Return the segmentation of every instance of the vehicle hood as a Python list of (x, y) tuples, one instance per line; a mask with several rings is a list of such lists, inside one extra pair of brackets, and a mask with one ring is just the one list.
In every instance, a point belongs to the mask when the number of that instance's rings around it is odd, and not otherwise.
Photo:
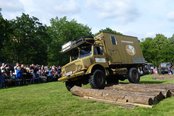
[(87, 70), (87, 69), (91, 64), (91, 62), (90, 57), (88, 57), (86, 58), (78, 59), (71, 62), (67, 64), (62, 67), (62, 76), (70, 76), (70, 75), (83, 70), (83, 71)]

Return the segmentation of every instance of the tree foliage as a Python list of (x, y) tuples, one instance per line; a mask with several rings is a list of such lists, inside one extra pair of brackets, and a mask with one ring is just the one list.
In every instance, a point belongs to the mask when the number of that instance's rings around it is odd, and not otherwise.
[(0, 17), (2, 17), (1, 11), (2, 9), (0, 7)]
[(10, 31), (9, 26), (9, 22), (7, 20), (2, 17), (2, 15), (0, 15), (0, 55), (1, 53), (0, 57), (0, 61), (5, 61), (5, 59), (3, 55), (3, 49), (2, 49), (4, 45), (5, 40), (8, 38)]
[(92, 35), (91, 30), (88, 26), (78, 23), (74, 20), (68, 21), (66, 17), (62, 17), (64, 18), (57, 18), (51, 19), (51, 26), (48, 27), (48, 32), (50, 36), (51, 40), (49, 41), (48, 58), (48, 62), (51, 64), (64, 64), (68, 60), (65, 54), (63, 56), (60, 52), (61, 50), (61, 46), (66, 43), (66, 42), (71, 41), (78, 39), (83, 36), (88, 36)]
[(174, 60), (174, 52), (173, 52), (174, 50), (174, 46), (173, 41), (174, 43), (174, 39), (173, 37), (169, 38), (168, 38), (161, 34), (157, 34), (154, 38), (145, 38), (145, 39), (142, 43), (141, 41), (141, 46), (145, 59), (149, 62), (151, 62), (157, 66), (162, 62), (173, 62)]
[(46, 31), (46, 26), (43, 26), (36, 17), (30, 17), (29, 15), (23, 14), (22, 15), (22, 16), (12, 20), (8, 21), (9, 27), (6, 28), (8, 33), (3, 42), (3, 44), (2, 48), (3, 54), (2, 54), (5, 59), (6, 62), (10, 62), (14, 63), (15, 62), (19, 62), (27, 64), (29, 63), (46, 64), (47, 62), (47, 46), (45, 42), (45, 41), (48, 37)]
[(123, 34), (114, 30), (112, 30), (112, 29), (107, 27), (107, 28), (99, 30), (99, 32), (94, 35), (96, 35), (102, 32), (108, 33), (119, 34), (119, 35), (123, 35)]

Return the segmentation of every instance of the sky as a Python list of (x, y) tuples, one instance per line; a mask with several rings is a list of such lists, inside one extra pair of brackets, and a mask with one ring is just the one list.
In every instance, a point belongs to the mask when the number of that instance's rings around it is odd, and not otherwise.
[(108, 27), (112, 29), (122, 33), (126, 35), (136, 36), (140, 39), (148, 37), (155, 37), (156, 34), (163, 34), (167, 37), (171, 37), (174, 33), (174, 0), (0, 0), (0, 7), (2, 10), (1, 12), (4, 18), (8, 19), (8, 20), (17, 18), (15, 16), (21, 16), (22, 12), (38, 18), (42, 24), (50, 25), (50, 19), (56, 17), (60, 18), (67, 15), (68, 20), (75, 19), (79, 23), (89, 26), (91, 29), (93, 34), (97, 33), (99, 30), (104, 29)]

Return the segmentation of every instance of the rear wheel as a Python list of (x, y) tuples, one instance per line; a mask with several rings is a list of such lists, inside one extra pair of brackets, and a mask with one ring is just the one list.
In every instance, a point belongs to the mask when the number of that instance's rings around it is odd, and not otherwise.
[(130, 68), (128, 74), (128, 78), (129, 82), (134, 83), (139, 83), (140, 77), (137, 69), (135, 68)]
[(97, 89), (104, 89), (105, 85), (105, 74), (102, 70), (98, 70), (98, 69), (93, 72), (93, 73), (90, 77), (89, 82), (92, 88)]
[(81, 82), (75, 81), (66, 81), (65, 84), (66, 87), (69, 92), (71, 88), (76, 85), (76, 86), (80, 86), (81, 87), (82, 86)]

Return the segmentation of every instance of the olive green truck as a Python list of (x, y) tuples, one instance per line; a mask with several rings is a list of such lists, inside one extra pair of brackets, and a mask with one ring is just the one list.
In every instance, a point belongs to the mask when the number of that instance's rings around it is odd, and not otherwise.
[(107, 33), (103, 33), (103, 32), (94, 37), (85, 37), (75, 41), (71, 41), (67, 43), (62, 46), (62, 53), (67, 53), (70, 58), (70, 62), (63, 66), (62, 69), (62, 77), (57, 80), (62, 81), (64, 81), (66, 86), (69, 91), (74, 85), (79, 86), (90, 83), (91, 87), (95, 89), (102, 89), (104, 88), (106, 84), (114, 84), (118, 83), (119, 80), (123, 80), (127, 79), (132, 83), (138, 83), (140, 79), (140, 76), (138, 72), (138, 68), (143, 66), (145, 62), (140, 46), (139, 41), (136, 37), (129, 36), (117, 34)]

